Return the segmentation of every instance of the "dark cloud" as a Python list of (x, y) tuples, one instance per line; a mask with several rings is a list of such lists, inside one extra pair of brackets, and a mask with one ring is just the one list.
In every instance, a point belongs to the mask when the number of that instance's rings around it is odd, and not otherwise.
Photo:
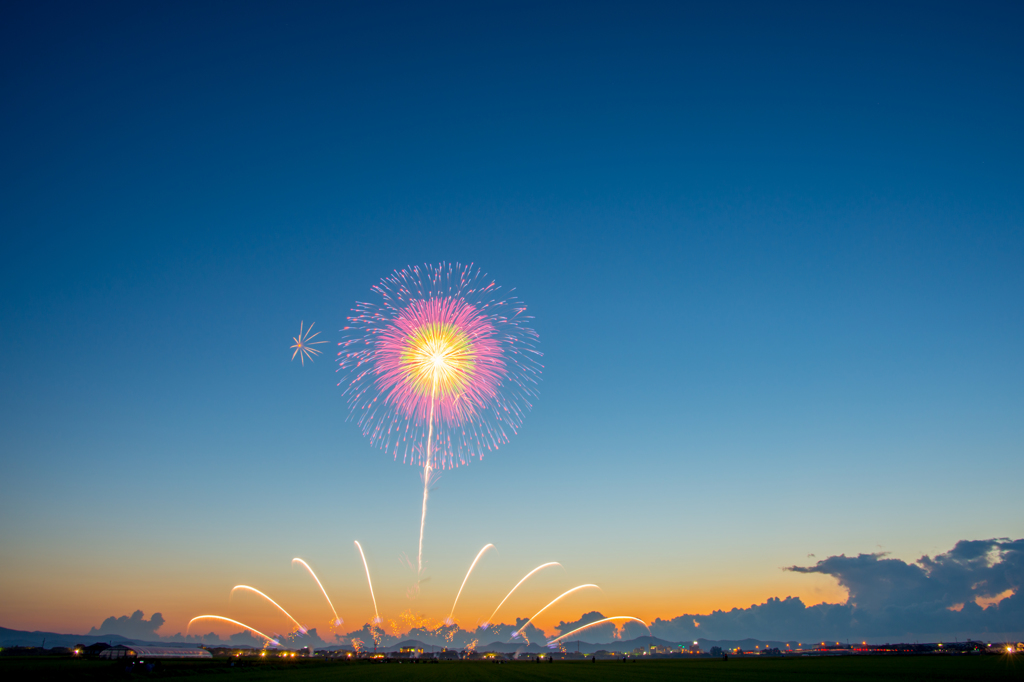
[(1024, 595), (1019, 589), (1024, 579), (1024, 540), (993, 539), (980, 541), (960, 541), (948, 552), (909, 563), (879, 553), (828, 557), (809, 567), (792, 566), (786, 569), (798, 573), (818, 573), (833, 576), (849, 593), (844, 604), (822, 604), (807, 608), (799, 598), (773, 599), (750, 608), (680, 616), (667, 621), (659, 619), (652, 624), (653, 635), (671, 640), (759, 638), (765, 639), (842, 640), (850, 639), (899, 640), (1010, 636), (1019, 637), (1024, 631)]
[(93, 635), (115, 634), (134, 639), (156, 640), (160, 637), (155, 633), (165, 622), (161, 613), (154, 613), (148, 621), (144, 617), (144, 613), (138, 609), (132, 616), (109, 617), (97, 628), (92, 628), (88, 634)]
[(861, 554), (856, 557), (835, 556), (825, 559), (810, 567), (791, 567), (786, 570), (803, 573), (820, 573), (833, 576), (849, 591), (848, 603), (858, 609), (877, 615), (888, 611), (934, 607), (948, 608), (982, 599), (994, 597), (1019, 586), (1024, 572), (1024, 541), (994, 540), (960, 541), (948, 552), (934, 557), (924, 556), (915, 563), (909, 564), (897, 559), (885, 558), (885, 554)]
[(364, 648), (372, 650), (375, 646), (380, 647), (388, 647), (398, 642), (399, 638), (388, 634), (378, 625), (374, 625), (367, 623), (361, 629), (354, 631), (348, 633), (345, 637), (348, 644), (353, 639), (358, 639), (362, 641)]
[[(578, 638), (593, 642), (610, 642), (617, 636), (617, 629), (614, 623), (611, 622), (594, 626), (580, 633)], [(559, 622), (555, 629), (559, 636), (591, 623), (596, 622), (606, 617), (599, 612), (594, 611), (582, 615), (578, 620), (569, 622)]]
[[(492, 637), (498, 633), (507, 633), (506, 638), (511, 636), (511, 632), (520, 632), (520, 637), (515, 638), (534, 643), (543, 644), (547, 642), (547, 638), (543, 631), (531, 624), (527, 626), (528, 618), (517, 618), (514, 626), (502, 624), (490, 628), (489, 632)], [(479, 629), (473, 635), (479, 638), (481, 642), (486, 642), (495, 641), (491, 637), (487, 637), (481, 634)]]
[[(332, 645), (320, 638), (316, 628), (311, 628), (305, 632), (295, 632), (289, 635), (274, 637), (284, 646), (297, 648), (308, 647), (314, 649), (321, 648), (325, 648)], [(260, 639), (261, 645), (264, 640)]]
[(266, 641), (261, 637), (257, 636), (247, 631), (242, 631), (230, 636), (228, 641), (235, 646), (246, 646), (255, 648), (259, 648), (263, 646)]
[(762, 604), (743, 609), (735, 608), (729, 611), (716, 611), (709, 614), (687, 614), (668, 620), (656, 619), (651, 625), (652, 636), (678, 642), (692, 641), (702, 638), (716, 640), (736, 640), (750, 637), (769, 640), (784, 640), (788, 638), (811, 641), (823, 638), (835, 639), (838, 628), (834, 620), (847, 621), (849, 616), (841, 613), (846, 605), (830, 605), (806, 607), (799, 598), (788, 597), (784, 599), (772, 598)]

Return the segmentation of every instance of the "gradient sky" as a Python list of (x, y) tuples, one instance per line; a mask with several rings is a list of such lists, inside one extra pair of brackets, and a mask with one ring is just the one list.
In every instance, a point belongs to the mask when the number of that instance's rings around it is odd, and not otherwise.
[[(775, 596), (798, 595), (808, 604), (846, 598), (832, 577), (780, 571), (833, 555), (886, 551), (907, 561), (949, 550), (957, 540), (1024, 536), (1024, 499), (1019, 490), (1024, 432), (1024, 127), (1024, 8), (1018, 3), (683, 4), (465, 3), (429, 9), (414, 3), (16, 3), (0, 9), (0, 401), (0, 626), (81, 633), (112, 615), (163, 612), (170, 635), (199, 613), (217, 613), (283, 629), (273, 612), (228, 590), (240, 582), (265, 590), (313, 625), (328, 618), (311, 580), (289, 560), (302, 556), (318, 571), (348, 624), (358, 627), (373, 615), (353, 539), (366, 548), (383, 616), (410, 609), (443, 618), (473, 556), (488, 541), (496, 545), (466, 587), (457, 616), (471, 624), (485, 617), (518, 578), (544, 560), (562, 562), (502, 611), (523, 617), (572, 584), (595, 582), (604, 592), (574, 597), (540, 623), (544, 628), (591, 610), (650, 618), (744, 606)], [(287, 349), (302, 319), (334, 342), (352, 305), (395, 268), (444, 260), (475, 263), (528, 304), (546, 357), (541, 397), (510, 446), (466, 468), (444, 473), (432, 498), (425, 543), (428, 581), (415, 601), (405, 595), (414, 578), (399, 556), (415, 557), (420, 505), (419, 471), (372, 449), (348, 416), (330, 358), (301, 367)]]

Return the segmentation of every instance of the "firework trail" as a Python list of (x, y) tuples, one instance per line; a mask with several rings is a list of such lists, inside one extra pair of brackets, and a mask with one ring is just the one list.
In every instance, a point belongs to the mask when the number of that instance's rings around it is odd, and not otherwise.
[(259, 595), (279, 609), (279, 610), (295, 624), (297, 630), (303, 634), (307, 633), (306, 629), (286, 610), (274, 600), (264, 593), (257, 589), (246, 585), (238, 585), (231, 589), (231, 595), (233, 595), (236, 590), (247, 590)]
[(617, 620), (628, 620), (637, 622), (643, 625), (650, 631), (648, 624), (638, 618), (626, 616), (620, 616), (601, 619), (575, 629), (547, 642), (549, 647), (558, 643), (563, 639), (588, 628), (601, 624)]
[(234, 624), (262, 637), (266, 640), (268, 644), (272, 644), (275, 646), (280, 646), (280, 642), (253, 628), (241, 622), (225, 617), (214, 615), (201, 615), (190, 620), (186, 629), (186, 635), (188, 634), (191, 624), (197, 620), (204, 619), (211, 619), (218, 620)]
[(537, 612), (521, 627), (516, 630), (511, 634), (513, 638), (517, 637), (532, 621), (547, 609), (565, 597), (579, 590), (587, 588), (595, 588), (600, 589), (599, 586), (592, 584), (585, 584), (573, 588), (569, 590), (557, 597)]
[(309, 359), (313, 361), (315, 355), (320, 355), (322, 351), (312, 346), (328, 342), (323, 340), (319, 341), (312, 341), (320, 332), (310, 335), (315, 322), (303, 333), (303, 322), (300, 322), (300, 333), (297, 337), (293, 337), (295, 344), (289, 348), (295, 349), (293, 353), (292, 360), (299, 354), (301, 364), (304, 366), (304, 359)]
[(302, 558), (293, 558), (292, 563), (301, 563), (307, 570), (316, 582), (321, 590), (334, 615), (333, 625), (338, 628), (343, 622), (338, 615), (326, 591), (313, 570)]
[(432, 473), (432, 451), (435, 405), (435, 400), (437, 381), (436, 376), (432, 382), (428, 435), (426, 443), (427, 451), (422, 475), (424, 487), (423, 493), (421, 519), (418, 549), (418, 561), (417, 572), (422, 574), (422, 565), (423, 543), (430, 482)]
[(361, 556), (366, 574), (371, 595), (375, 610), (375, 618), (374, 623), (380, 623), (381, 619), (378, 612), (369, 571), (365, 556), (359, 542), (355, 540), (354, 542)]
[(561, 564), (557, 562), (548, 562), (537, 567), (531, 571), (519, 581), (498, 605), (482, 626), (485, 630), (489, 626), (497, 612), (505, 602), (516, 590), (522, 584), (533, 575), (543, 569), (552, 566), (561, 566)]
[(493, 544), (486, 544), (480, 551), (469, 568), (461, 586), (453, 603), (453, 606), (448, 618), (445, 620), (447, 625), (453, 624), (452, 617), (459, 598), (464, 587), (470, 575), (478, 562), (487, 550), (495, 548)]
[(506, 443), (518, 429), (537, 392), (540, 370), (537, 333), (527, 326), (526, 307), (513, 296), (499, 297), (499, 287), (477, 268), (442, 262), (393, 272), (371, 290), (382, 298), (379, 303), (357, 302), (344, 329), (338, 359), (346, 400), (362, 431), (374, 445), (404, 461), (423, 468), (424, 487), (417, 567), (422, 573), (425, 520), (432, 471), (460, 466)]

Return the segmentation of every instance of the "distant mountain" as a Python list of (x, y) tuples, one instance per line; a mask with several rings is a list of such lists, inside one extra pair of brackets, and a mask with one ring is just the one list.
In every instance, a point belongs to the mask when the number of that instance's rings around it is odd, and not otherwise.
[(14, 630), (0, 627), (0, 648), (17, 646), (50, 648), (57, 647), (66, 647), (71, 648), (78, 644), (89, 645), (101, 642), (113, 645), (123, 644), (146, 645), (165, 647), (195, 647), (198, 643), (192, 642), (147, 641), (140, 639), (133, 639), (114, 634), (92, 635), (82, 635), (35, 631), (31, 632)]
[(99, 642), (111, 644), (140, 643), (118, 635), (102, 635), (96, 636), (80, 635), (35, 631), (31, 632), (14, 630), (0, 627), (0, 647), (25, 646), (41, 647), (45, 644), (46, 648), (59, 647), (72, 647), (78, 644), (90, 645)]

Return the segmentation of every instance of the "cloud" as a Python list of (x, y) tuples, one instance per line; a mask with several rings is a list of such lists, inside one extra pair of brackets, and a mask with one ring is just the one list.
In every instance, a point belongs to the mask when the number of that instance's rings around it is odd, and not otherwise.
[(688, 614), (667, 620), (657, 619), (650, 624), (652, 636), (672, 641), (693, 641), (701, 638), (716, 640), (737, 640), (747, 638), (774, 640), (784, 640), (788, 638), (811, 641), (826, 637), (833, 637), (837, 627), (830, 621), (837, 619), (843, 621), (849, 618), (832, 608), (845, 609), (844, 605), (830, 605), (806, 607), (799, 598), (788, 597), (784, 599), (770, 598), (764, 603), (744, 609), (736, 608), (729, 611), (715, 611), (709, 614)]
[(255, 648), (259, 648), (263, 646), (265, 641), (262, 637), (259, 637), (247, 631), (242, 631), (237, 633), (230, 635), (229, 640), (230, 644), (236, 646), (246, 646)]
[[(513, 631), (518, 632), (524, 641), (528, 641), (532, 643), (543, 644), (547, 642), (547, 637), (544, 632), (532, 624), (526, 625), (530, 620), (527, 618), (516, 618), (515, 625), (511, 626), (500, 624), (496, 626), (492, 626), (489, 631), (493, 635), (502, 632), (507, 632), (510, 636)], [(481, 642), (485, 641), (491, 641), (490, 638), (481, 637)]]
[(844, 555), (829, 557), (810, 567), (791, 567), (786, 570), (802, 573), (820, 573), (834, 576), (849, 592), (848, 602), (858, 609), (877, 614), (896, 609), (920, 608), (934, 605), (944, 608), (997, 596), (1020, 585), (1024, 574), (1024, 540), (960, 541), (948, 552), (932, 558), (926, 555), (911, 565), (900, 560), (884, 558), (885, 554), (862, 554), (851, 558)]
[[(619, 621), (606, 623), (589, 628), (579, 633), (577, 637), (582, 640), (593, 642), (611, 642), (616, 639), (630, 639), (649, 634), (644, 626), (634, 621)], [(594, 611), (582, 615), (578, 620), (569, 622), (560, 622), (555, 628), (559, 636), (591, 623), (604, 619), (605, 617), (602, 613)]]
[(144, 614), (141, 610), (137, 610), (131, 616), (107, 617), (98, 628), (92, 628), (88, 634), (95, 635), (115, 634), (134, 639), (145, 639), (152, 640), (161, 638), (155, 633), (165, 622), (161, 613), (154, 613), (149, 620), (144, 619)]
[[(579, 633), (579, 638), (584, 640), (584, 636), (589, 641), (593, 641), (608, 642), (614, 639), (617, 631), (614, 623), (609, 622), (604, 624), (595, 626)], [(559, 636), (590, 623), (598, 621), (606, 617), (601, 613), (596, 611), (592, 611), (581, 616), (578, 620), (569, 622), (560, 622), (554, 627)]]
[(711, 639), (739, 639), (747, 637), (766, 639), (830, 640), (865, 639), (892, 641), (934, 638), (1016, 636), (1024, 632), (1024, 595), (1019, 588), (1024, 582), (1024, 540), (993, 539), (978, 541), (960, 541), (948, 552), (909, 563), (879, 553), (828, 557), (809, 567), (792, 566), (784, 570), (800, 573), (817, 573), (833, 576), (849, 593), (844, 604), (821, 604), (807, 608), (799, 598), (771, 599), (762, 604), (703, 615), (691, 614), (652, 623), (652, 633), (661, 638), (684, 641), (701, 637)]

